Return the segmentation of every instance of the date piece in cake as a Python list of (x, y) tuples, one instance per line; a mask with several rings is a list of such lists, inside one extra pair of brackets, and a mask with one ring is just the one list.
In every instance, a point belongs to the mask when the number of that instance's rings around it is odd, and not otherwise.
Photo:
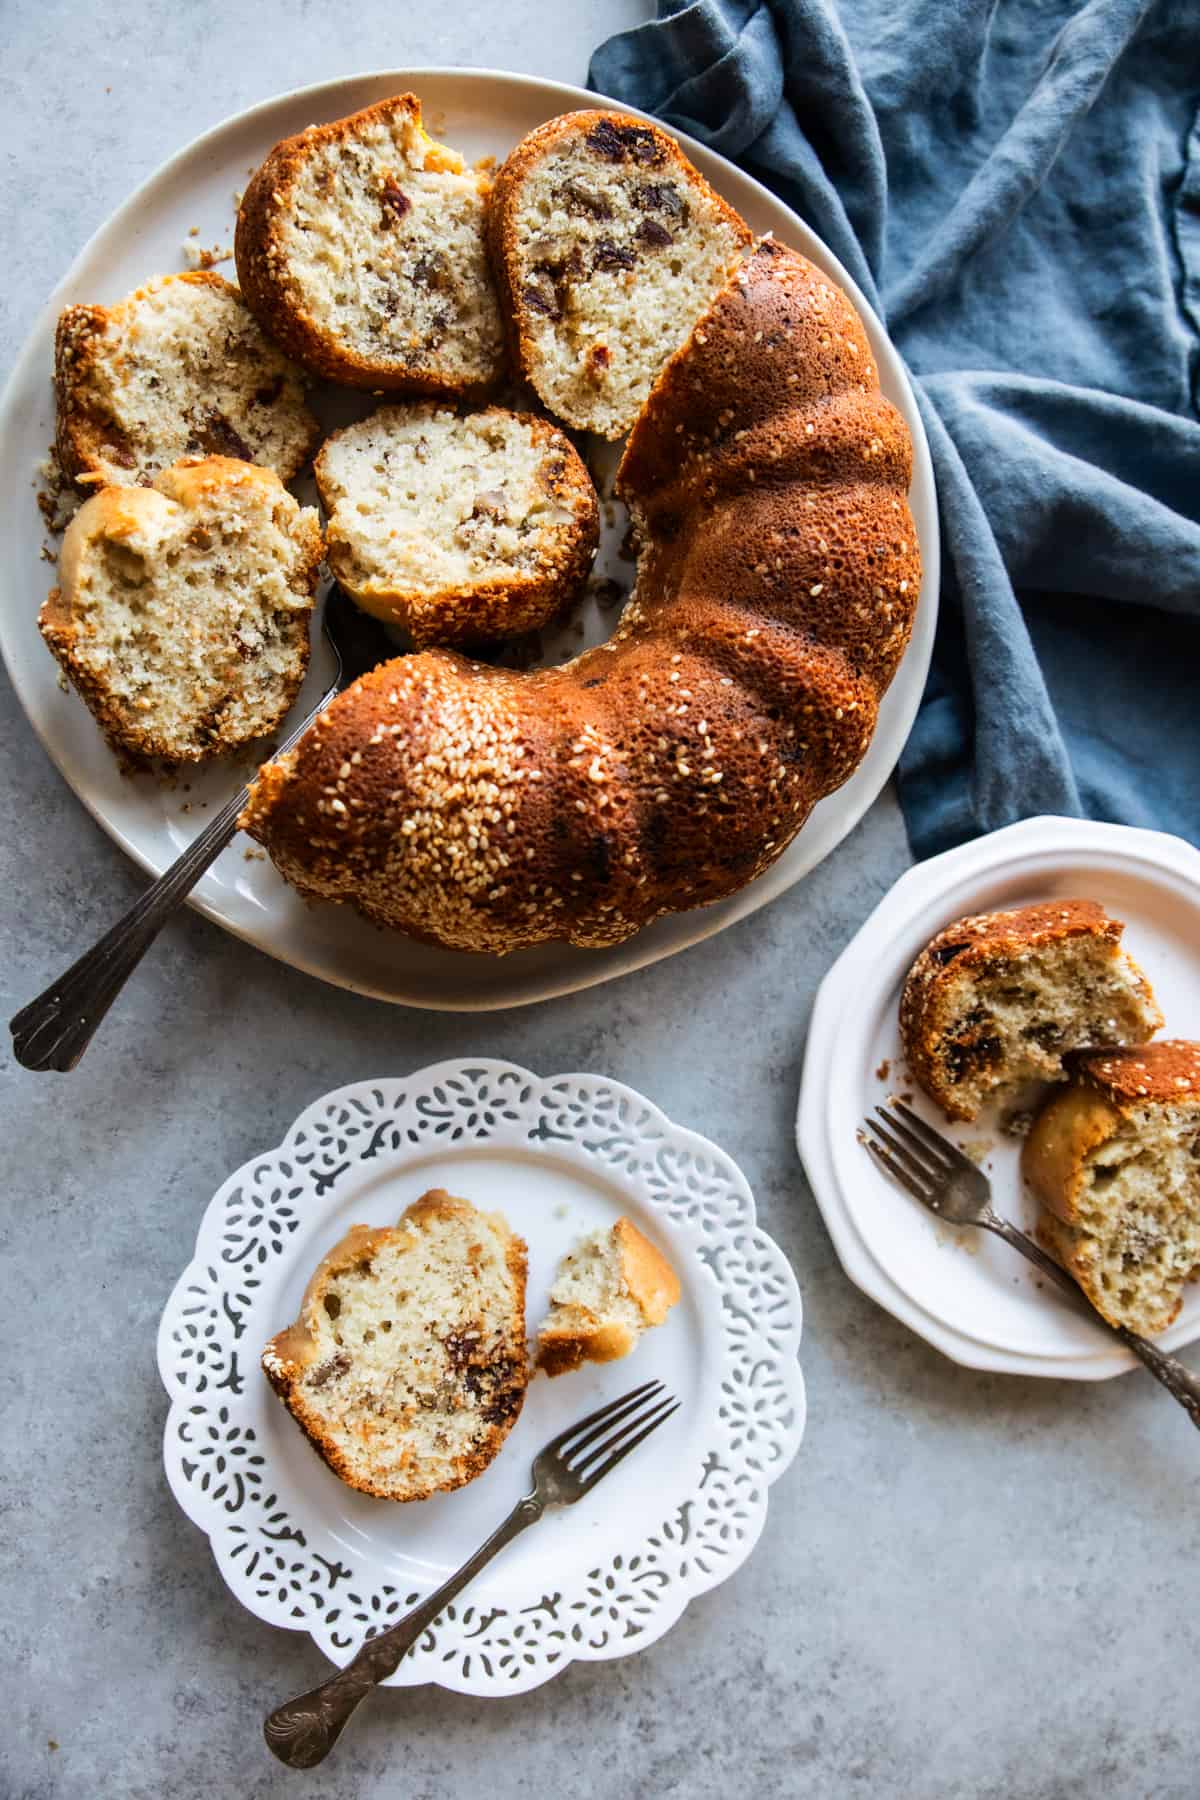
[(488, 209), (489, 245), (508, 320), (514, 362), (553, 414), (573, 426), (617, 439), (630, 429), (661, 369), (751, 246), (752, 235), (740, 216), (718, 196), (666, 133), (645, 121), (617, 113), (584, 111), (555, 118), (528, 135), (512, 152), (498, 174)]
[(333, 381), (373, 390), (475, 397), (493, 387), (505, 371), (503, 333), (484, 242), (484, 206), (490, 177), (465, 167), (462, 157), (424, 132), (418, 98), (404, 93), (327, 125), (317, 125), (277, 145), (252, 178), (240, 205), (235, 240), (237, 271), (244, 295), (265, 329), (303, 366)]
[(901, 1036), (913, 1077), (950, 1118), (973, 1120), (986, 1102), (1014, 1100), (1029, 1082), (1064, 1079), (1063, 1056), (1069, 1049), (1144, 1043), (1163, 1024), (1148, 981), (1119, 943), (1125, 926), (1090, 899), (1065, 899), (1009, 911), (994, 912), (958, 920), (942, 930), (918, 956), (905, 982), (900, 1007)]
[(328, 560), (333, 573), (366, 611), (407, 629), (415, 646), (477, 644), (536, 630), (560, 613), (581, 585), (591, 564), (598, 537), (598, 502), (583, 462), (562, 432), (543, 419), (494, 407), (462, 414), (431, 402), (388, 406), (328, 438), (317, 460), (315, 475), (328, 515)]

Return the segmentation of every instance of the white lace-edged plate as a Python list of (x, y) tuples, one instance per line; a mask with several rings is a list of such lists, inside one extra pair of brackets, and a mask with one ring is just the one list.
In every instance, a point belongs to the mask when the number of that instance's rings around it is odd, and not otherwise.
[[(685, 1402), (676, 1416), (585, 1501), (553, 1512), (515, 1543), (442, 1615), (392, 1677), (395, 1686), (429, 1682), (477, 1696), (521, 1692), (550, 1678), (573, 1660), (599, 1660), (640, 1650), (667, 1631), (690, 1599), (725, 1580), (750, 1554), (765, 1522), (768, 1486), (791, 1464), (804, 1431), (805, 1393), (798, 1362), (801, 1298), (785, 1256), (758, 1227), (746, 1178), (720, 1148), (671, 1122), (636, 1092), (602, 1077), (578, 1073), (543, 1079), (511, 1064), (484, 1059), (434, 1065), (406, 1078), (354, 1083), (310, 1105), (278, 1148), (251, 1159), (222, 1185), (202, 1220), (194, 1258), (176, 1285), (159, 1326), (158, 1365), (172, 1401), (163, 1443), (167, 1480), (186, 1514), (206, 1532), (227, 1585), (261, 1619), (309, 1634), (332, 1661), (344, 1664), (365, 1637), (397, 1620), (466, 1557), (528, 1488), (531, 1457), (562, 1426), (643, 1380), (657, 1375)], [(308, 1274), (352, 1222), (392, 1223), (412, 1200), (436, 1185), (503, 1212), (529, 1245), (528, 1327), (536, 1330), (559, 1257), (580, 1234), (626, 1213), (667, 1253), (682, 1280), (682, 1301), (628, 1360), (553, 1380), (536, 1377), (504, 1450), (481, 1478), (460, 1491), (406, 1506), (370, 1499), (346, 1487), (322, 1464), (271, 1391), (258, 1366), (262, 1344), (295, 1316)]]

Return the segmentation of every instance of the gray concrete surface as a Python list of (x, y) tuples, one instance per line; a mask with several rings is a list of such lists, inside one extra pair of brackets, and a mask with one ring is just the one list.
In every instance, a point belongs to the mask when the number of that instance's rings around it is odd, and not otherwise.
[[(980, 1376), (952, 1366), (863, 1299), (842, 1276), (794, 1155), (791, 1128), (808, 1008), (819, 976), (908, 859), (898, 814), (889, 796), (812, 879), (757, 917), (666, 965), (542, 1008), (472, 1019), (404, 1012), (323, 989), (189, 915), (171, 927), (74, 1076), (33, 1077), (4, 1064), (0, 1145), (5, 1323), (0, 1621), (6, 1718), (0, 1736), (2, 1800), (252, 1800), (305, 1791), (335, 1800), (528, 1800), (528, 1796), (827, 1796), (1183, 1800), (1200, 1792), (1197, 1441), (1180, 1414), (1140, 1375), (1095, 1388)], [(630, 1083), (724, 1143), (750, 1175), (764, 1222), (793, 1258), (806, 1299), (810, 1432), (750, 1564), (641, 1657), (574, 1669), (530, 1697), (480, 1703), (427, 1688), (384, 1696), (320, 1773), (293, 1777), (270, 1761), (258, 1733), (265, 1706), (311, 1682), (322, 1665), (306, 1639), (262, 1626), (227, 1594), (201, 1536), (173, 1505), (159, 1467), (164, 1400), (154, 1367), (154, 1326), (218, 1181), (331, 1085), (466, 1053), (506, 1055), (542, 1071), (594, 1067)], [(363, 0), (353, 9), (293, 0), (127, 0), (101, 14), (72, 0), (6, 0), (0, 69), (1, 362), (10, 363), (38, 306), (83, 240), (137, 181), (193, 134), (255, 99), (342, 71), (425, 62), (486, 63), (582, 81), (591, 44), (643, 12), (639, 0), (466, 0), (441, 8)], [(134, 895), (140, 878), (90, 821), (38, 748), (6, 683), (0, 696), (4, 1016), (35, 992)]]

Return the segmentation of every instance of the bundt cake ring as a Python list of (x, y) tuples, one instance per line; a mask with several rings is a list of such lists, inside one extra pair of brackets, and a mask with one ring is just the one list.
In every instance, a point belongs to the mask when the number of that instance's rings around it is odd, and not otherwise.
[(558, 668), (512, 671), (438, 649), (390, 661), (348, 687), (290, 752), (263, 767), (241, 821), (303, 896), (349, 903), (374, 922), (447, 947), (498, 954), (554, 940), (591, 948), (618, 944), (663, 915), (709, 904), (740, 890), (777, 860), (819, 800), (846, 781), (869, 748), (879, 704), (909, 641), (922, 569), (907, 498), (913, 450), (904, 420), (882, 394), (866, 332), (845, 294), (806, 258), (768, 237), (734, 271), (659, 375), (629, 437), (616, 480), (640, 544), (635, 587), (611, 639)]

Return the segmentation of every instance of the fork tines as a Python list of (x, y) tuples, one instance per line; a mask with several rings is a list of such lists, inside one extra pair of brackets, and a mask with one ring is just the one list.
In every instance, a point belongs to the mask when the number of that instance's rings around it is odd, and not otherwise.
[(572, 1425), (545, 1447), (544, 1454), (555, 1455), (574, 1478), (583, 1483), (584, 1492), (606, 1475), (679, 1408), (680, 1403), (666, 1391), (661, 1380), (651, 1380)]
[(875, 1108), (876, 1117), (866, 1121), (861, 1134), (863, 1144), (885, 1171), (925, 1204), (935, 1210), (940, 1206), (936, 1191), (957, 1169), (975, 1171), (975, 1166), (954, 1144), (939, 1133), (902, 1101), (897, 1100)]

